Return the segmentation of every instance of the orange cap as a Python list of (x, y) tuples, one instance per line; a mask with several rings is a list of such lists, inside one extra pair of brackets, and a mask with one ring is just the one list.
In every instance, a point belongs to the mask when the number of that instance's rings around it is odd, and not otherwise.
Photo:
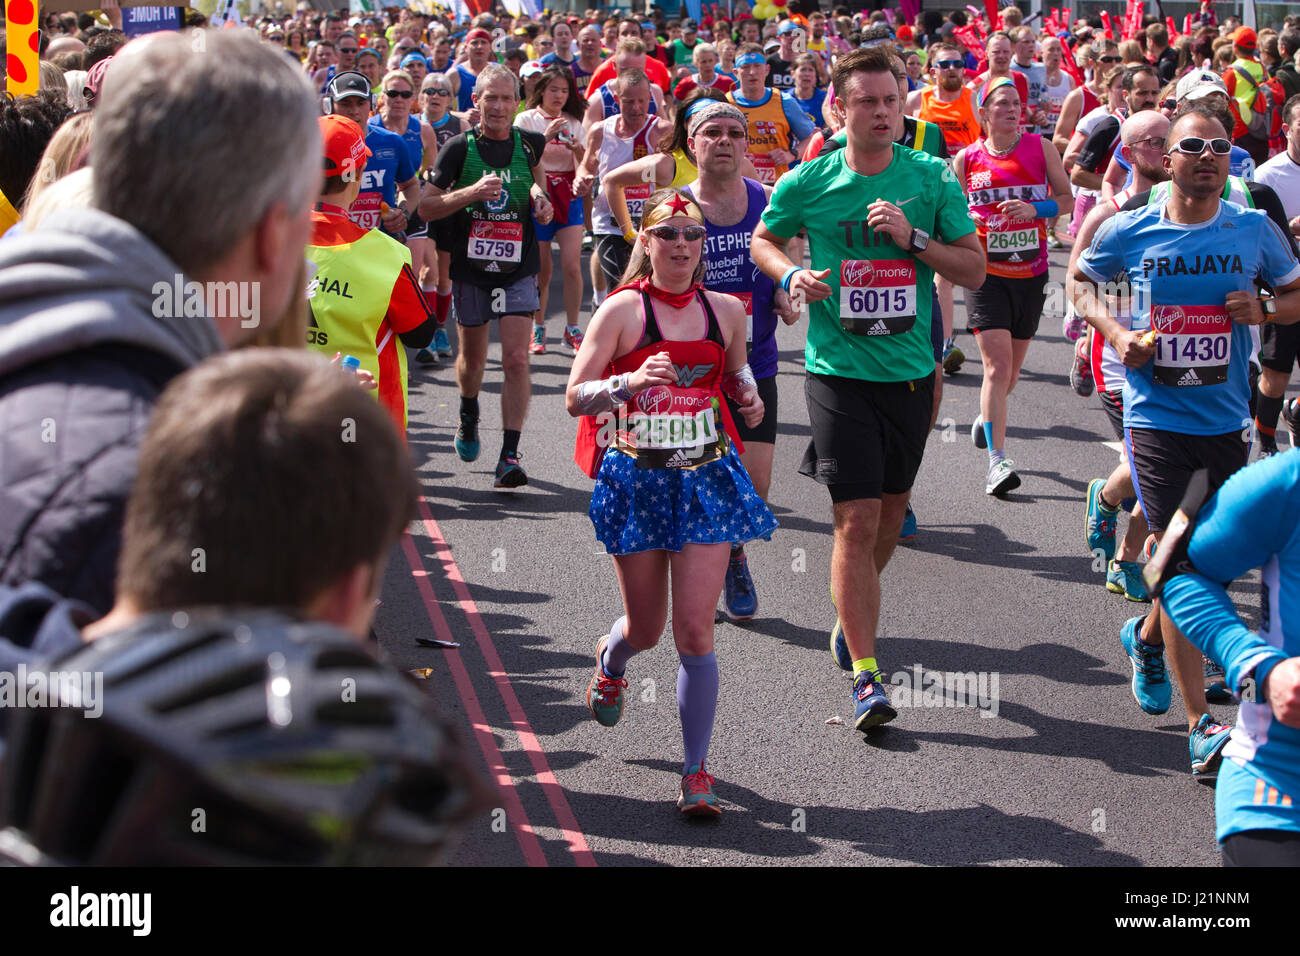
[(322, 115), (318, 120), (324, 143), (325, 172), (329, 175), (355, 175), (365, 168), (365, 159), (372, 155), (365, 142), (361, 129), (354, 121), (338, 114)]

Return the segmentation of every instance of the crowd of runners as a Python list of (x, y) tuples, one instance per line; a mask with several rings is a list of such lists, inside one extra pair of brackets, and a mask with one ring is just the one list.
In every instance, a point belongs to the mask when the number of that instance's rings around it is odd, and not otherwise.
[[(970, 441), (989, 457), (971, 480), (1011, 508), (1032, 443), (1008, 446), (1021, 368), (1045, 317), (1067, 338), (1059, 366), (1074, 394), (1100, 403), (1123, 451), (1078, 503), (1082, 548), (1105, 567), (1104, 585), (1143, 610), (1116, 635), (1137, 704), (1150, 715), (1184, 703), (1191, 774), (1215, 782), (1218, 838), (1230, 864), (1300, 863), (1300, 405), (1285, 398), (1300, 347), (1300, 16), (1266, 30), (1218, 17), (1211, 2), (1179, 23), (1133, 5), (1122, 23), (1064, 13), (926, 11), (904, 22), (792, 0), (777, 16), (756, 20), (741, 3), (695, 19), (594, 12), (513, 17), (502, 9), (459, 20), (398, 7), (379, 15), (320, 14), (308, 10), (212, 29), (195, 12), (179, 31), (133, 39), (122, 33), (120, 12), (49, 15), (40, 34), (40, 92), (0, 103), (0, 666), (115, 670), (117, 700), (155, 696), (155, 714), (189, 713), (130, 724), (136, 742), (0, 707), (0, 853), (54, 862), (261, 861), (255, 831), (231, 829), (223, 857), (176, 834), (130, 851), (131, 820), (105, 821), (98, 841), (73, 840), (71, 819), (34, 812), (55, 786), (103, 777), (89, 754), (111, 749), (129, 784), (221, 765), (231, 768), (226, 799), (246, 793), (218, 726), (223, 707), (236, 709), (244, 753), (303, 762), (311, 741), (369, 752), (377, 769), (350, 784), (364, 800), (304, 778), (301, 788), (258, 798), (257, 824), (291, 828), (302, 861), (403, 862), (444, 848), (445, 834), (481, 804), (456, 737), (385, 664), (368, 683), (372, 711), (323, 717), (308, 704), (342, 669), (371, 625), (386, 556), (410, 517), (416, 485), (402, 437), (408, 425), (408, 385), (452, 360), (459, 403), (454, 453), (473, 463), (498, 425), (482, 420), (481, 395), (494, 331), (500, 346), (499, 450), (492, 485), (527, 485), (530, 356), (560, 350), (573, 355), (565, 409), (577, 420), (574, 462), (591, 480), (594, 536), (613, 558), (622, 612), (598, 641), (584, 700), (594, 719), (611, 728), (621, 720), (636, 655), (656, 645), (671, 621), (684, 756), (678, 807), (692, 817), (722, 813), (707, 762), (721, 677), (714, 652), (715, 613), (743, 622), (759, 604), (744, 546), (778, 530), (766, 502), (775, 475), (778, 323), (802, 327), (809, 435), (799, 473), (826, 488), (834, 524), (831, 575), (833, 663), (852, 675), (853, 726), (863, 734), (896, 720), (878, 643), (883, 571), (899, 541), (919, 534), (910, 504), (946, 378), (979, 353), (979, 414)], [(1226, 583), (1261, 567), (1259, 631), (1242, 623)], [(269, 669), (294, 669), (293, 695), (237, 699)], [(236, 509), (232, 481), (257, 474), (260, 493)], [(418, 821), (433, 829), (406, 844), (390, 838)], [(365, 730), (382, 710), (397, 744)], [(297, 542), (250, 559), (249, 541)], [(300, 748), (271, 745), (298, 720)], [(1068, 266), (1051, 272), (1051, 250), (1068, 250)]]

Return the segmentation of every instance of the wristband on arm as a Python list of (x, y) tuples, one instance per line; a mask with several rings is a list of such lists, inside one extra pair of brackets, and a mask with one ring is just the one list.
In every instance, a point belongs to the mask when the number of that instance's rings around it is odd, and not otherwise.
[(1056, 200), (1050, 199), (1030, 203), (1035, 208), (1036, 218), (1055, 219), (1059, 214), (1059, 206)]
[(790, 283), (794, 274), (802, 270), (800, 267), (792, 265), (784, 274), (781, 279), (779, 284), (781, 289), (788, 293), (790, 290)]
[(740, 405), (740, 396), (743, 389), (750, 387), (756, 388), (757, 384), (750, 365), (747, 363), (733, 372), (724, 373), (722, 380), (722, 389), (725, 395)]
[(595, 380), (581, 383), (578, 387), (577, 402), (579, 415), (593, 415), (613, 410), (617, 406), (625, 403), (633, 397), (633, 391), (629, 385), (630, 373), (601, 380)]

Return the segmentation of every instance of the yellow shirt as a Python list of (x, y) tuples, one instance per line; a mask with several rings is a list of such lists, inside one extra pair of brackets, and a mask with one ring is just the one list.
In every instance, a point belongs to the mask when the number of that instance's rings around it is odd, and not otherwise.
[(0, 192), (0, 235), (2, 235), (15, 225), (19, 220), (19, 215), (17, 211), (2, 192)]

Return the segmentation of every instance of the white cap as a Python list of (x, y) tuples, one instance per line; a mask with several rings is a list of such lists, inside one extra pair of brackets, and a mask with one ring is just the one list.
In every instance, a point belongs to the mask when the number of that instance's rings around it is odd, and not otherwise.
[(542, 64), (535, 60), (526, 62), (520, 67), (520, 79), (526, 79), (541, 72), (544, 68)]
[(1186, 99), (1195, 100), (1216, 92), (1221, 93), (1227, 98), (1228, 90), (1220, 75), (1208, 70), (1200, 69), (1192, 71), (1180, 79), (1176, 87), (1175, 98), (1178, 102)]

